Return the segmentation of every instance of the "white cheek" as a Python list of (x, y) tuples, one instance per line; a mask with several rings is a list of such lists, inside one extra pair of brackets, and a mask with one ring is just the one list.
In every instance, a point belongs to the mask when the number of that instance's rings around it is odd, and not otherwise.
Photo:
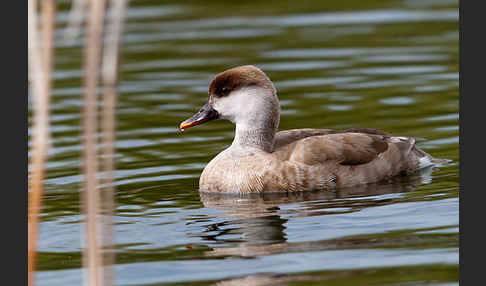
[(253, 89), (241, 89), (243, 90), (234, 91), (229, 95), (225, 97), (219, 98), (214, 101), (213, 108), (219, 113), (221, 118), (229, 120), (235, 123), (241, 121), (245, 121), (249, 111), (257, 109), (258, 101), (257, 103), (259, 97), (250, 94), (257, 91)]
[(229, 120), (233, 121), (232, 115), (231, 104), (230, 100), (228, 100), (228, 97), (225, 97), (214, 100), (213, 107), (218, 113), (220, 117), (220, 118)]

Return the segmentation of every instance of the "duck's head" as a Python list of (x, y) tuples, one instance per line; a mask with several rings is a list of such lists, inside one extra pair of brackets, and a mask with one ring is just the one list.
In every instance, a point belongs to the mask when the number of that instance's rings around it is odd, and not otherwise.
[(276, 130), (278, 126), (280, 109), (275, 87), (271, 81), (262, 70), (252, 65), (246, 65), (227, 70), (215, 76), (210, 84), (208, 102), (194, 115), (190, 118), (180, 123), (179, 128), (182, 130), (219, 118), (228, 120), (241, 127), (256, 128), (262, 128), (272, 130)]

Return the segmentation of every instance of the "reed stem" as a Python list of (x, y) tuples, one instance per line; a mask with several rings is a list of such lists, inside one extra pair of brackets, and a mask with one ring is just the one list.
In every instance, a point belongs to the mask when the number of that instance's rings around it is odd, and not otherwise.
[(102, 170), (104, 175), (103, 180), (104, 189), (102, 193), (102, 201), (104, 205), (103, 238), (103, 245), (109, 248), (103, 257), (104, 259), (103, 263), (105, 267), (104, 279), (106, 285), (112, 285), (114, 281), (113, 266), (115, 262), (115, 258), (113, 250), (114, 240), (114, 231), (113, 216), (115, 207), (114, 182), (115, 159), (114, 161), (115, 147), (114, 148), (116, 124), (117, 87), (119, 68), (119, 53), (122, 43), (121, 39), (126, 5), (128, 1), (124, 0), (110, 0), (111, 17), (109, 19), (103, 54), (102, 69), (102, 79), (104, 87), (103, 108), (102, 114), (103, 148), (103, 153)]
[(36, 256), (39, 216), (41, 212), (44, 174), (44, 166), (46, 161), (49, 142), (49, 98), (51, 86), (51, 78), (53, 51), (54, 19), (55, 19), (56, 5), (55, 0), (46, 0), (42, 2), (42, 40), (44, 46), (39, 45), (40, 42), (37, 19), (37, 4), (35, 0), (28, 0), (28, 51), (29, 77), (32, 83), (32, 93), (34, 101), (33, 144), (32, 143), (33, 155), (31, 162), (32, 168), (29, 184), (28, 219), (28, 285), (34, 285), (34, 273), (36, 260)]
[(103, 23), (105, 11), (105, 0), (91, 0), (89, 9), (87, 25), (87, 41), (85, 47), (85, 87), (83, 115), (83, 128), (84, 150), (83, 154), (85, 179), (84, 180), (84, 210), (87, 216), (86, 233), (86, 243), (85, 252), (83, 258), (83, 264), (87, 271), (86, 275), (85, 284), (94, 286), (103, 285), (102, 263), (99, 239), (100, 234), (98, 220), (98, 216), (100, 212), (100, 199), (98, 191), (97, 164), (96, 136), (98, 127), (97, 120), (97, 102), (98, 84), (100, 69), (100, 65), (103, 28)]
[(77, 36), (79, 35), (81, 27), (83, 20), (83, 15), (85, 10), (86, 2), (85, 0), (72, 0), (72, 8), (71, 8), (67, 24), (64, 35), (64, 41), (69, 44), (72, 44)]

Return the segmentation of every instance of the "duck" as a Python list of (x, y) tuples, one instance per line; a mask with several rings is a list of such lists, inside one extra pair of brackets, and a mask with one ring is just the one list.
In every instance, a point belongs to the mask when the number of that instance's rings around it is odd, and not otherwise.
[(191, 117), (178, 124), (181, 131), (217, 119), (227, 120), (236, 125), (232, 144), (214, 157), (204, 168), (199, 179), (199, 191), (205, 193), (238, 193), (297, 192), (301, 191), (330, 190), (383, 181), (397, 175), (407, 175), (427, 167), (443, 163), (444, 159), (436, 159), (416, 146), (417, 139), (413, 137), (396, 136), (374, 128), (351, 128), (343, 130), (306, 128), (278, 131), (280, 116), (280, 106), (276, 88), (268, 76), (258, 67), (251, 65), (243, 65), (226, 70), (216, 75), (209, 84), (208, 101)]

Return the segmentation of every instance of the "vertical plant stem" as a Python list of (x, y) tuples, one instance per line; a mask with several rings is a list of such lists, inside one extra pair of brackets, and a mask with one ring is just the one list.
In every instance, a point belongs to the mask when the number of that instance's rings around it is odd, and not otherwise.
[(34, 278), (33, 273), (35, 269), (36, 257), (38, 225), (39, 215), (41, 211), (44, 173), (44, 167), (47, 155), (49, 140), (49, 99), (52, 64), (53, 46), (54, 23), (56, 6), (55, 0), (47, 0), (42, 2), (43, 32), (43, 39), (44, 47), (39, 46), (40, 41), (39, 37), (37, 19), (37, 4), (35, 0), (28, 0), (28, 52), (29, 74), (32, 84), (32, 93), (34, 100), (34, 112), (33, 157), (31, 162), (32, 168), (29, 185), (28, 220), (28, 284), (33, 285)]
[(103, 245), (110, 248), (103, 257), (104, 259), (105, 270), (104, 277), (106, 285), (112, 285), (114, 281), (113, 265), (115, 261), (114, 251), (112, 246), (114, 245), (114, 230), (113, 217), (115, 206), (114, 185), (113, 187), (115, 164), (114, 157), (115, 151), (114, 144), (115, 140), (116, 120), (117, 89), (119, 66), (119, 53), (121, 45), (121, 37), (123, 29), (123, 22), (127, 0), (110, 0), (110, 6), (111, 16), (109, 20), (103, 54), (102, 71), (102, 76), (104, 88), (102, 125), (103, 141), (103, 158), (102, 165), (104, 177), (103, 180), (104, 189), (102, 193), (102, 199), (105, 211), (103, 225)]
[(64, 41), (69, 44), (72, 44), (79, 33), (83, 20), (83, 14), (85, 9), (86, 1), (84, 0), (72, 0), (72, 7), (69, 16), (67, 26), (65, 30), (64, 37)]
[(84, 209), (87, 216), (86, 233), (86, 243), (85, 252), (83, 258), (83, 263), (87, 271), (85, 282), (86, 285), (103, 285), (102, 272), (101, 253), (99, 245), (99, 236), (101, 235), (99, 231), (98, 218), (100, 206), (100, 201), (99, 194), (97, 189), (98, 185), (97, 172), (98, 168), (97, 163), (96, 137), (97, 131), (97, 94), (102, 41), (105, 4), (105, 0), (91, 0), (89, 9), (87, 25), (87, 41), (85, 47), (85, 87), (83, 117), (83, 128), (84, 150), (83, 154), (85, 179), (84, 182)]

